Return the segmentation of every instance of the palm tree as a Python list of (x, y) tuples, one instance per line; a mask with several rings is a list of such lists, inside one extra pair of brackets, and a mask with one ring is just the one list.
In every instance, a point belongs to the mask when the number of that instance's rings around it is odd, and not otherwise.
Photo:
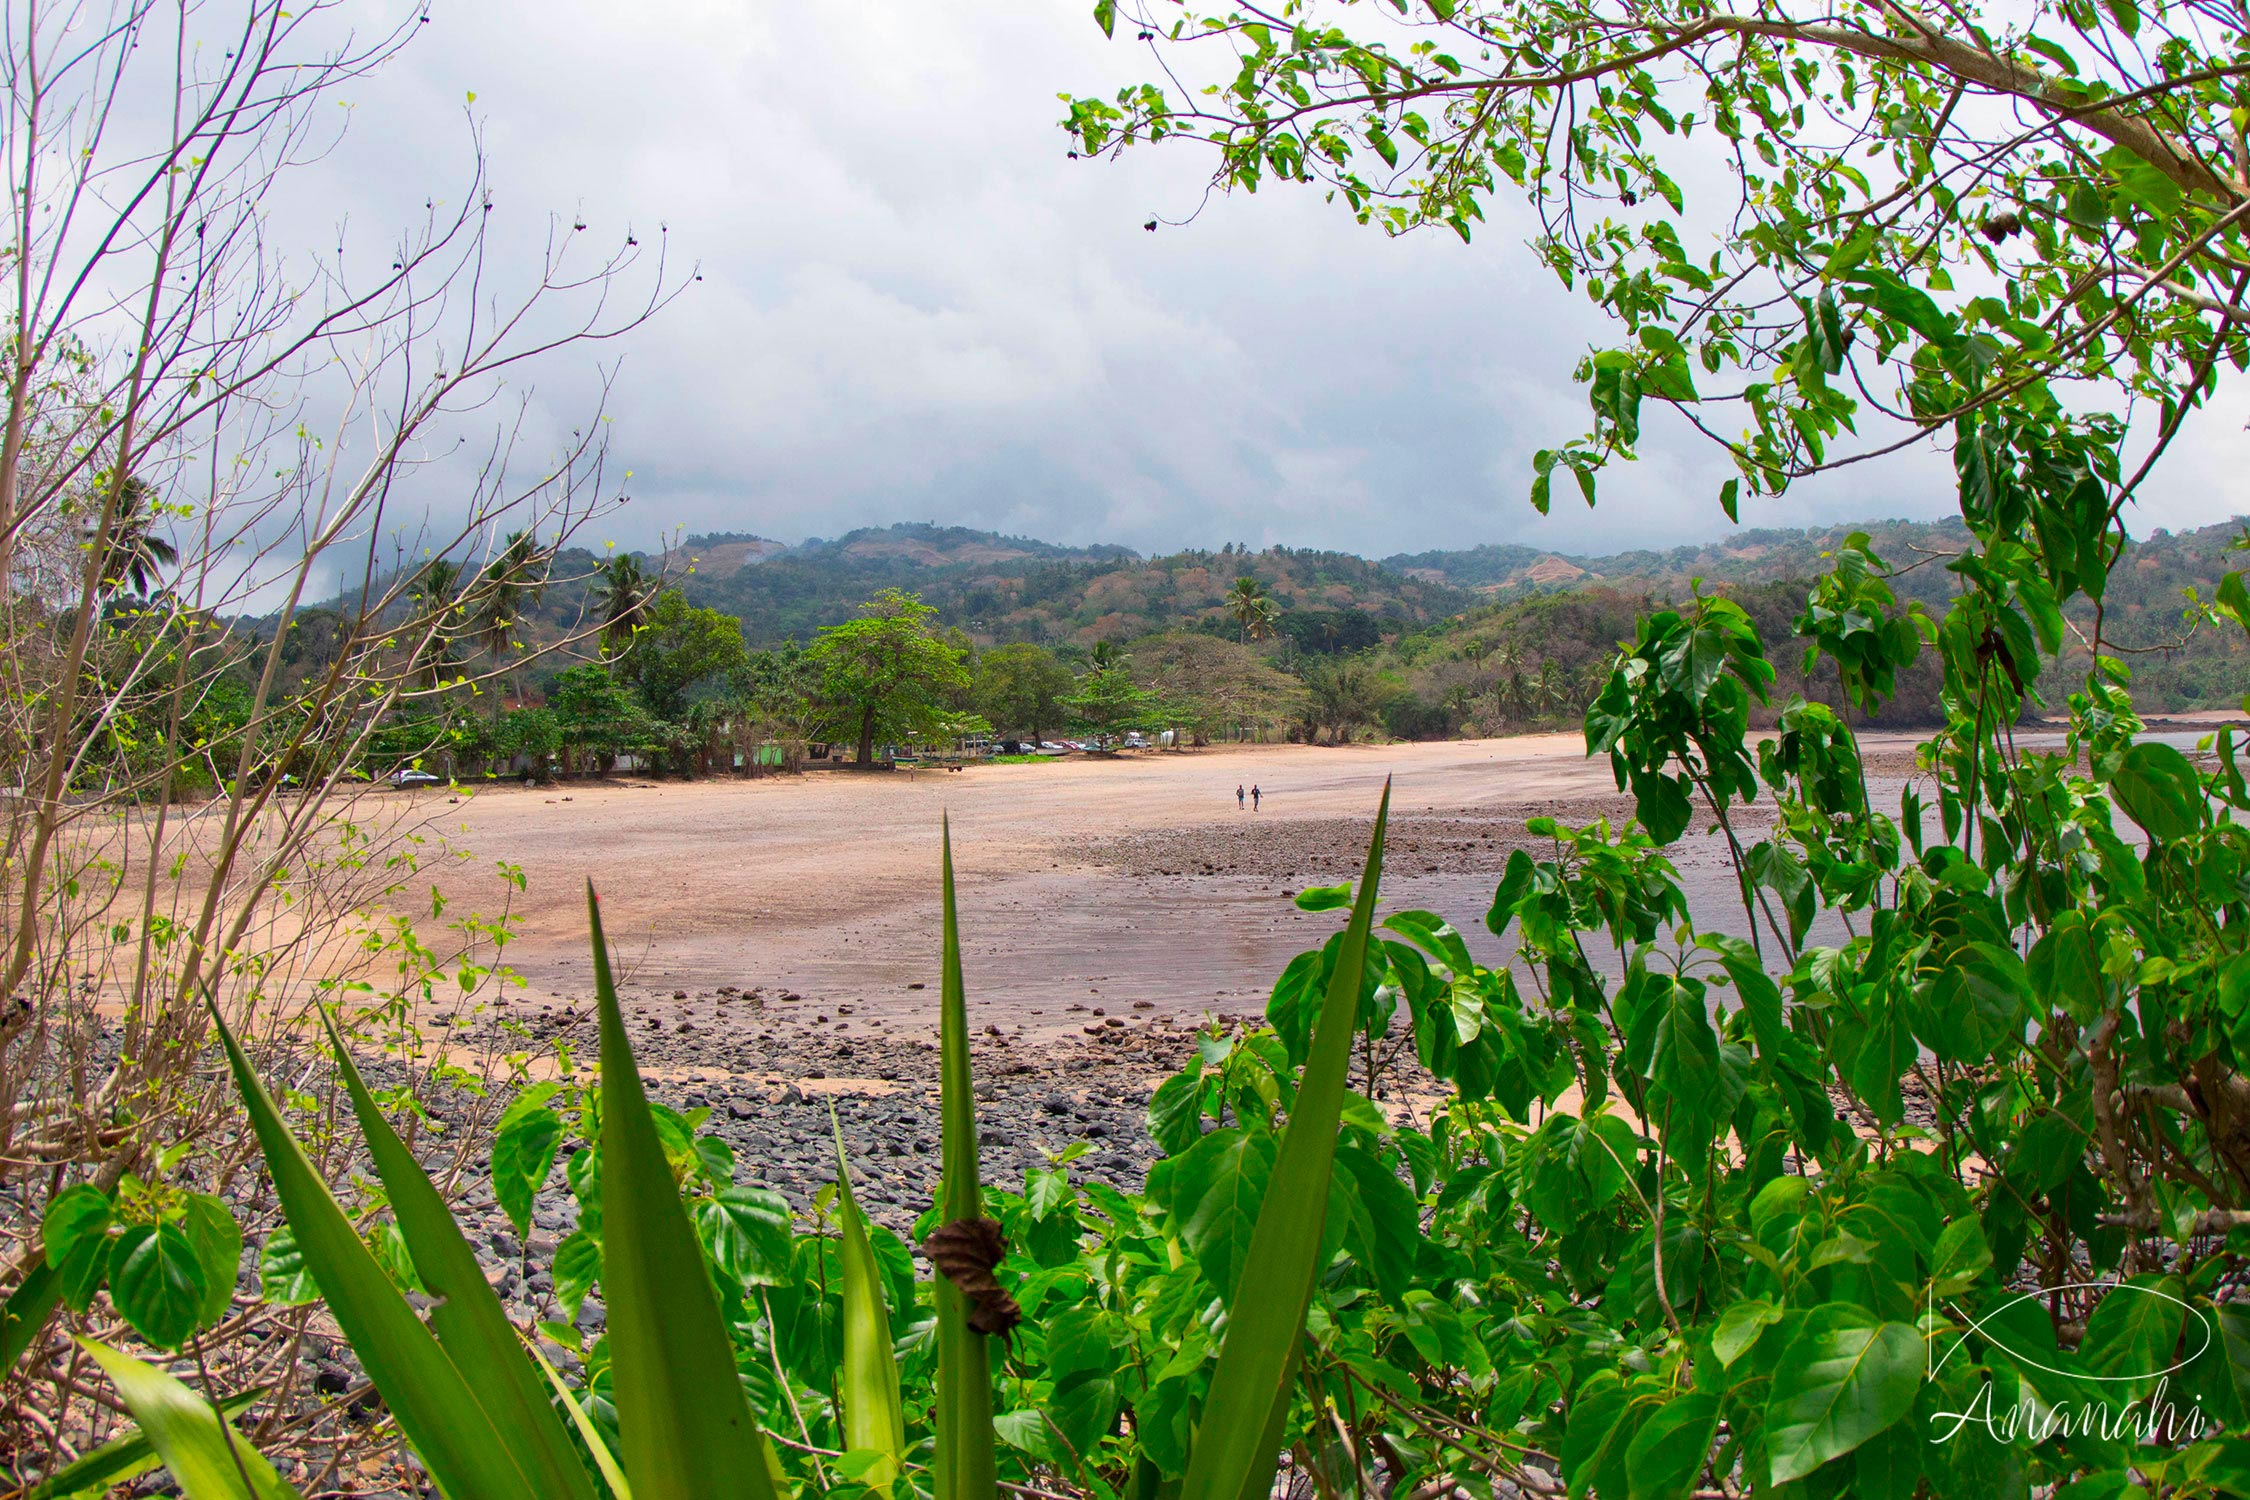
[(1607, 659), (1596, 658), (1584, 664), (1579, 670), (1578, 691), (1579, 707), (1583, 709), (1590, 706), (1606, 688), (1611, 671), (1610, 663)]
[[(528, 533), (520, 531), (509, 534), (497, 558), (485, 569), (479, 580), (471, 628), (478, 643), (505, 675), (507, 654), (513, 644), (521, 613), (534, 601), (545, 583), (539, 575), (539, 556), (536, 542)], [(503, 694), (496, 691), (493, 696), (493, 715), (496, 723), (502, 711)]]
[(1225, 598), (1225, 608), (1240, 624), (1242, 644), (1271, 634), (1278, 612), (1262, 583), (1248, 574), (1235, 578)]
[(427, 562), (416, 581), (412, 594), (419, 606), (417, 628), (420, 632), (411, 671), (428, 689), (435, 690), (456, 663), (454, 635), (447, 619), (460, 611), (461, 571), (457, 564), (441, 557)]
[(1520, 673), (1525, 660), (1522, 648), (1512, 638), (1494, 642), (1485, 658), (1492, 670), (1492, 691), (1496, 704), (1503, 714), (1521, 710), (1523, 697)]
[(1540, 714), (1549, 713), (1566, 706), (1567, 698), (1564, 673), (1552, 658), (1543, 659), (1532, 687)]
[(112, 594), (128, 587), (133, 595), (145, 598), (164, 570), (174, 567), (179, 559), (175, 547), (153, 531), (158, 508), (155, 487), (137, 476), (130, 476), (119, 487), (106, 537), (101, 535), (98, 521), (89, 535), (89, 542), (101, 546), (98, 580), (102, 592)]
[(613, 647), (628, 641), (637, 627), (643, 623), (654, 595), (653, 581), (644, 570), (637, 555), (624, 553), (602, 565), (596, 587), (596, 605), (602, 614), (604, 643)]
[(1280, 616), (1279, 606), (1271, 598), (1263, 598), (1258, 601), (1256, 613), (1245, 628), (1249, 640), (1269, 639), (1275, 634)]

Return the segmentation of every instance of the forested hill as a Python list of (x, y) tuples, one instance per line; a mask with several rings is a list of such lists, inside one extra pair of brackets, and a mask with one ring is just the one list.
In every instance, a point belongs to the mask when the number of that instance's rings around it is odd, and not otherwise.
[(1951, 596), (1951, 579), (1942, 566), (1943, 557), (1964, 550), (1969, 536), (1958, 517), (1938, 522), (1874, 521), (1805, 529), (1757, 529), (1733, 532), (1717, 540), (1665, 550), (1637, 550), (1591, 557), (1500, 543), (1463, 550), (1399, 554), (1383, 559), (1383, 566), (1401, 573), (1475, 591), (1494, 602), (1578, 588), (1604, 586), (1624, 592), (1673, 597), (1686, 593), (1695, 578), (1714, 584), (1741, 585), (1810, 578), (1827, 569), (1823, 556), (1856, 532), (1867, 533), (1874, 551), (1896, 568), (1931, 560), (1898, 580), (1899, 594), (1934, 605)]
[[(1224, 596), (1238, 576), (1256, 578), (1274, 607), (1268, 654), (1281, 661), (1369, 654), (1386, 670), (1409, 670), (1485, 637), (1514, 639), (1535, 663), (1590, 670), (1648, 605), (1687, 597), (1694, 582), (1762, 602), (1774, 649), (1828, 552), (1859, 530), (1894, 568), (1897, 593), (1941, 614), (1957, 580), (1944, 564), (1968, 543), (1960, 523), (1886, 521), (1815, 529), (1738, 531), (1709, 544), (1595, 557), (1504, 545), (1398, 555), (1376, 562), (1342, 552), (1284, 548), (1189, 551), (1148, 559), (1120, 546), (1062, 546), (1032, 539), (916, 522), (792, 545), (744, 534), (697, 536), (644, 563), (691, 602), (739, 618), (751, 649), (810, 639), (820, 627), (850, 620), (869, 596), (892, 585), (918, 594), (978, 647), (1028, 641), (1072, 658), (1101, 641), (1121, 645), (1176, 629), (1236, 635)], [(2146, 707), (2161, 711), (2237, 703), (2250, 685), (2250, 641), (2207, 630), (2179, 651), (2186, 590), (2207, 598), (2243, 554), (2230, 550), (2242, 528), (2233, 523), (2136, 540), (2111, 576), (2102, 634), (2130, 661)], [(557, 559), (556, 578), (533, 609), (530, 633), (550, 639), (595, 612), (586, 579), (600, 559), (578, 550)], [(2084, 673), (2083, 649), (2071, 647), (2058, 682)], [(2091, 635), (2091, 609), (2082, 598), (2070, 610), (2082, 633)]]
[[(1223, 593), (1237, 575), (1257, 578), (1280, 605), (1282, 631), (1312, 650), (1354, 650), (1489, 603), (1592, 588), (1658, 599), (1684, 598), (1694, 581), (1735, 588), (1808, 579), (1826, 570), (1824, 555), (1859, 530), (1900, 574), (1893, 582), (1900, 596), (1941, 610), (1956, 582), (1944, 563), (1968, 544), (1964, 527), (1955, 519), (1937, 522), (1879, 521), (1819, 528), (1738, 530), (1710, 543), (1593, 557), (1504, 544), (1391, 556), (1375, 562), (1341, 552), (1289, 548), (1197, 550), (1148, 559), (1119, 546), (1071, 547), (963, 528), (911, 523), (789, 545), (745, 535), (695, 536), (660, 560), (691, 601), (738, 616), (753, 646), (809, 637), (816, 628), (850, 618), (859, 602), (886, 585), (917, 591), (951, 624), (982, 642), (1028, 641), (1079, 646), (1186, 626), (1224, 627)], [(2185, 589), (2207, 596), (2242, 556), (2229, 550), (2243, 528), (2228, 524), (2138, 538), (2112, 578), (2105, 635), (2129, 647), (2176, 639)]]
[[(809, 639), (817, 628), (851, 619), (860, 603), (884, 586), (912, 590), (940, 611), (939, 619), (985, 644), (1017, 641), (1084, 646), (1198, 624), (1227, 629), (1222, 597), (1236, 577), (1248, 575), (1263, 583), (1281, 611), (1280, 628), (1316, 651), (1362, 649), (1412, 628), (1442, 620), (1479, 602), (1468, 590), (1404, 575), (1351, 554), (1307, 549), (1191, 551), (1150, 559), (1119, 546), (1068, 547), (962, 528), (910, 523), (789, 546), (746, 535), (692, 537), (657, 561), (692, 603), (738, 616), (752, 645)], [(542, 611), (567, 618), (579, 601), (555, 596)], [(582, 573), (591, 557), (563, 558), (558, 574)]]

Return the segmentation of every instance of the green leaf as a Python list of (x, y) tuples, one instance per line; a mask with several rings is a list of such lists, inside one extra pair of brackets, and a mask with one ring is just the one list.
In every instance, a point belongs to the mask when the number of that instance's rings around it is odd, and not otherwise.
[(1598, 1486), (1605, 1497), (1614, 1489), (1608, 1476), (1621, 1465), (1630, 1440), (1630, 1429), (1624, 1419), (1630, 1400), (1617, 1371), (1604, 1369), (1589, 1377), (1571, 1399), (1558, 1462), (1572, 1500), (1577, 1500)]
[(1184, 1069), (1167, 1079), (1154, 1092), (1147, 1107), (1147, 1119), (1151, 1136), (1167, 1156), (1177, 1156), (1188, 1150), (1199, 1137), (1202, 1112), (1201, 1054), (1191, 1054)]
[(542, 1085), (518, 1097), (502, 1115), (491, 1150), (491, 1175), (496, 1200), (520, 1236), (528, 1233), (535, 1198), (551, 1172), (553, 1160), (563, 1134), (562, 1120), (545, 1102), (553, 1091), (552, 1085)]
[(514, 1462), (476, 1394), (382, 1269), (290, 1132), (216, 1006), (210, 1011), (289, 1224), (341, 1330), (403, 1431), (433, 1475), (456, 1500), (534, 1500), (537, 1494)]
[(2188, 836), (2201, 827), (2207, 810), (2201, 781), (2184, 755), (2169, 745), (2142, 741), (2126, 751), (2112, 780), (2112, 790), (2125, 812), (2158, 842), (2171, 842)]
[(1722, 510), (1730, 522), (1739, 523), (1738, 511), (1740, 483), (1739, 478), (1730, 478), (1722, 486), (1719, 499)]
[(1174, 1216), (1181, 1239), (1223, 1301), (1231, 1304), (1252, 1244), (1258, 1213), (1266, 1194), (1275, 1158), (1275, 1141), (1266, 1131), (1225, 1128), (1207, 1133), (1174, 1162), (1171, 1190)]
[(1386, 781), (1351, 917), (1330, 982), (1299, 1091), (1280, 1144), (1247, 1258), (1259, 1268), (1257, 1281), (1236, 1296), (1182, 1488), (1181, 1500), (1263, 1500), (1271, 1486), (1281, 1448), (1280, 1434), (1294, 1383), (1298, 1346), (1314, 1289), (1342, 1103), (1357, 1025), (1362, 975), (1367, 962), (1390, 794)]
[(2101, 163), (2114, 175), (2122, 196), (2144, 210), (2153, 221), (2161, 225), (2171, 220), (2184, 202), (2184, 191), (2168, 176), (2124, 145), (2115, 145), (2101, 155)]
[(0, 1305), (0, 1379), (4, 1379), (22, 1357), (63, 1298), (63, 1275), (54, 1267), (40, 1261), (31, 1266), (4, 1305)]
[(197, 1327), (211, 1327), (220, 1321), (231, 1304), (240, 1271), (243, 1237), (239, 1224), (223, 1201), (209, 1194), (193, 1193), (187, 1195), (184, 1227), (196, 1251), (206, 1284), (206, 1297), (198, 1312)]
[(1411, 1187), (1399, 1177), (1388, 1162), (1359, 1144), (1348, 1142), (1338, 1147), (1337, 1164), (1356, 1186), (1358, 1201), (1364, 1207), (1366, 1231), (1363, 1241), (1356, 1219), (1346, 1242), (1388, 1300), (1401, 1306), (1413, 1279), (1421, 1242), (1420, 1205)]
[(260, 1276), (261, 1294), (267, 1301), (284, 1306), (304, 1305), (320, 1299), (319, 1287), (296, 1243), (293, 1230), (285, 1223), (269, 1235), (260, 1255)]
[(591, 1484), (495, 1292), (437, 1190), (393, 1130), (363, 1081), (332, 1015), (323, 1008), (322, 1015), (351, 1104), (392, 1207), (396, 1229), (426, 1290), (436, 1299), (428, 1318), (446, 1357), (479, 1400), (518, 1471), (528, 1477), (540, 1495), (561, 1500), (594, 1500)]
[(869, 1484), (887, 1482), (902, 1472), (906, 1445), (900, 1380), (882, 1288), (882, 1277), (851, 1189), (850, 1170), (832, 1104), (831, 1119), (837, 1157), (842, 1317), (841, 1423), (846, 1448), (881, 1452), (890, 1459), (889, 1472), (866, 1477)]
[(1675, 1398), (1636, 1425), (1625, 1455), (1630, 1500), (1682, 1500), (1694, 1490), (1715, 1435), (1720, 1403), (1716, 1394), (1697, 1391)]
[(1749, 1299), (1729, 1305), (1721, 1314), (1712, 1334), (1712, 1349), (1722, 1366), (1732, 1366), (1757, 1340), (1764, 1329), (1780, 1320), (1783, 1310), (1774, 1303), (1761, 1299)]
[(1097, 0), (1093, 13), (1096, 24), (1103, 30), (1106, 36), (1113, 36), (1116, 13), (1116, 0)]
[(108, 1196), (90, 1183), (79, 1183), (66, 1188), (52, 1199), (42, 1221), (42, 1238), (48, 1266), (59, 1268), (88, 1239), (106, 1234), (113, 1221), (113, 1210)]
[(2057, 913), (2050, 929), (2035, 943), (2025, 961), (2031, 992), (2086, 1026), (2094, 1023), (2104, 1003), (2104, 984), (2094, 937), (2082, 911), (2072, 908)]
[(1933, 1291), (1939, 1296), (1955, 1296), (1966, 1290), (1993, 1264), (1993, 1257), (1980, 1220), (1972, 1214), (1954, 1220), (1945, 1227), (1932, 1254)]
[[(996, 1500), (997, 1461), (987, 1336), (969, 1328), (966, 1296), (944, 1275), (934, 1277), (938, 1343), (938, 1387), (935, 1444), (935, 1500)], [(941, 1179), (938, 1208), (941, 1224), (982, 1218), (983, 1214), (964, 984), (961, 968), (949, 817), (941, 821)]]
[(730, 1185), (699, 1205), (696, 1212), (697, 1223), (722, 1275), (743, 1285), (780, 1286), (791, 1284), (794, 1249), (788, 1201), (777, 1191)]
[(298, 1500), (296, 1490), (280, 1478), (270, 1463), (234, 1430), (208, 1402), (178, 1380), (111, 1347), (92, 1340), (79, 1342), (103, 1369), (188, 1500)]
[[(2093, 1309), (2079, 1353), (2084, 1373), (2138, 1393), (2153, 1388), (2156, 1378), (2174, 1367), (2187, 1307), (2178, 1277), (2141, 1274), (2107, 1291)], [(2202, 1334), (2191, 1335), (2190, 1347)]]
[[(66, 1497), (104, 1496), (161, 1463), (148, 1434), (133, 1426), (59, 1470), (24, 1493), (21, 1500), (62, 1500)], [(265, 1395), (265, 1387), (255, 1387), (224, 1399), (220, 1404), (223, 1415), (232, 1419)]]
[(1856, 1448), (1906, 1415), (1922, 1377), (1925, 1358), (1922, 1338), (1907, 1324), (1879, 1321), (1852, 1303), (1828, 1303), (1812, 1309), (1782, 1354), (1774, 1370), (1766, 1416), (1766, 1438), (1773, 1485), (1789, 1483)]
[(153, 1225), (128, 1226), (111, 1252), (110, 1297), (121, 1317), (150, 1344), (167, 1349), (177, 1348), (197, 1329), (210, 1286), (194, 1241), (182, 1225), (168, 1221)]
[(555, 1295), (569, 1318), (575, 1321), (585, 1297), (600, 1279), (602, 1267), (602, 1253), (599, 1239), (581, 1229), (566, 1237), (557, 1247), (551, 1269)]
[(595, 895), (588, 882), (589, 923), (600, 1026), (604, 1279), (622, 1463), (638, 1500), (776, 1500), (761, 1433), (744, 1395), (718, 1300), (645, 1094), (617, 1000)]

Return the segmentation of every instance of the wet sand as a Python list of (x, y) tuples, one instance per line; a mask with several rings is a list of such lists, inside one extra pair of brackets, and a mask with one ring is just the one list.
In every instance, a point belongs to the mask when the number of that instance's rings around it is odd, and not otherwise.
[[(1523, 832), (1524, 820), (1544, 813), (1568, 823), (1630, 816), (1605, 761), (1588, 761), (1575, 734), (1484, 741), (1350, 747), (1254, 746), (913, 773), (826, 772), (746, 781), (574, 783), (548, 789), (487, 791), (442, 812), (447, 834), (478, 857), (445, 878), (453, 901), (492, 910), (503, 894), (498, 880), (476, 873), (501, 859), (523, 867), (528, 883), (508, 961), (528, 979), (530, 1004), (579, 1001), (588, 991), (581, 881), (595, 879), (628, 999), (713, 1001), (723, 986), (760, 993), (755, 1031), (801, 1016), (824, 1030), (926, 1038), (932, 1034), (939, 947), (938, 872), (941, 818), (951, 822), (971, 1023), (1043, 1040), (1079, 1034), (1096, 1006), (1138, 1028), (1256, 1011), (1286, 961), (1333, 930), (1336, 917), (1297, 911), (1294, 891), (1352, 878), (1385, 776), (1394, 777), (1392, 853), (1384, 906), (1434, 910), (1454, 921), (1486, 963), (1505, 958), (1481, 922), (1510, 850), (1546, 845)], [(1700, 922), (1741, 925), (1722, 841), (1692, 830), (1675, 853)], [(1869, 740), (1878, 798), (1892, 801), (1910, 740)], [(1263, 789), (1261, 811), (1237, 811), (1236, 784)], [(1764, 823), (1754, 809), (1737, 830), (1750, 834)]]

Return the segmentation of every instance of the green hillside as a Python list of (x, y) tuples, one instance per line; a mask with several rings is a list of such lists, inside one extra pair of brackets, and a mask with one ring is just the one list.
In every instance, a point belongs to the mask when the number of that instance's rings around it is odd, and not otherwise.
[[(885, 586), (912, 590), (939, 611), (938, 619), (981, 645), (1025, 641), (1057, 647), (1087, 647), (1182, 627), (1232, 633), (1221, 598), (1238, 575), (1258, 578), (1282, 610), (1282, 631), (1302, 650), (1324, 654), (1365, 649), (1475, 605), (1473, 592), (1405, 575), (1351, 554), (1311, 549), (1189, 551), (1147, 560), (1121, 546), (1070, 547), (958, 528), (909, 523), (790, 546), (741, 534), (693, 537), (671, 552), (648, 560), (693, 603), (736, 616), (753, 648), (809, 639), (815, 630), (851, 619), (860, 603)], [(553, 629), (576, 617), (586, 598), (582, 587), (558, 585), (541, 601), (541, 619)], [(574, 550), (557, 558), (558, 577), (581, 577), (598, 559)]]

